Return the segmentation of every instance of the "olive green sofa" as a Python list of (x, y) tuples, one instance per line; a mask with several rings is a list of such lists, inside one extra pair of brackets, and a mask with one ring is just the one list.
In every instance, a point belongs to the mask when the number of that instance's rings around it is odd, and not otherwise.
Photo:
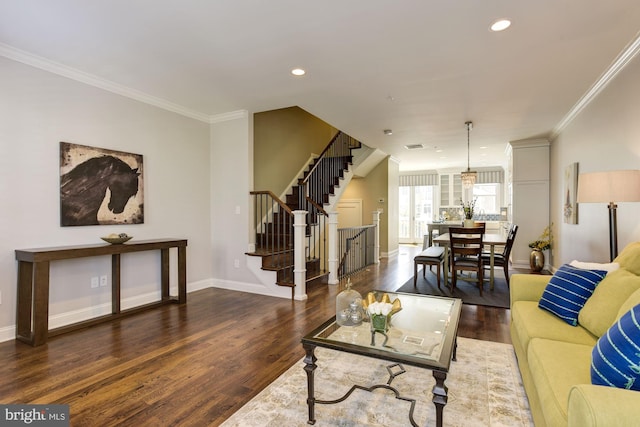
[(538, 303), (551, 276), (528, 274), (516, 274), (512, 276), (510, 289), (511, 307), (511, 338), (536, 427), (636, 426), (640, 425), (640, 392), (591, 384), (591, 353), (597, 341), (619, 317), (640, 303), (640, 241), (627, 246), (614, 261), (620, 265), (616, 271), (610, 272), (597, 286), (594, 292), (579, 313), (578, 326), (571, 326), (552, 314), (538, 307)]

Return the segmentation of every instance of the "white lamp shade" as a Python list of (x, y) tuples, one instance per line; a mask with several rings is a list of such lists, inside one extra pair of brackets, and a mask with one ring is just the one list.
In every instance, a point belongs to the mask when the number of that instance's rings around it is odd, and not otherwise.
[(584, 173), (579, 175), (578, 183), (577, 200), (578, 203), (599, 203), (636, 202), (640, 201), (640, 170), (621, 170), (615, 171)]

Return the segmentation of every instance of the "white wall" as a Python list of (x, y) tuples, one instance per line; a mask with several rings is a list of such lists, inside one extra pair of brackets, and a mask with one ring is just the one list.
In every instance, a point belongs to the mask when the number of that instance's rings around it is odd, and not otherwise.
[(246, 266), (248, 258), (245, 254), (249, 250), (250, 236), (249, 218), (252, 214), (250, 193), (253, 181), (253, 115), (244, 111), (240, 116), (214, 123), (211, 127), (211, 173), (212, 251), (211, 263), (213, 267), (214, 286), (233, 289), (243, 289), (249, 283), (256, 283), (256, 279)]
[[(208, 284), (212, 278), (210, 208), (210, 125), (4, 58), (0, 58), (0, 175), (0, 194), (2, 198), (2, 217), (0, 221), (0, 340), (14, 337), (17, 266), (14, 249), (100, 243), (99, 236), (115, 232), (125, 232), (139, 239), (171, 237), (188, 239), (187, 262), (189, 290)], [(145, 224), (113, 226), (61, 227), (59, 211), (59, 141), (137, 153), (144, 156)], [(90, 276), (110, 275), (110, 256), (53, 262), (51, 269), (51, 315), (55, 318), (77, 310), (98, 314), (100, 304), (110, 302), (109, 288), (90, 289)], [(144, 297), (159, 292), (159, 255), (154, 253), (139, 253), (122, 256), (123, 297), (127, 298)]]
[[(588, 261), (609, 262), (609, 250), (608, 210), (606, 204), (578, 204), (578, 225), (563, 224), (562, 206), (563, 171), (572, 162), (579, 162), (579, 173), (627, 169), (640, 169), (640, 128), (639, 124), (640, 110), (640, 57), (635, 57), (571, 123), (551, 145), (551, 218), (554, 224), (556, 242), (553, 254), (553, 265), (557, 267), (574, 259)], [(618, 244), (620, 252), (628, 243), (640, 240), (640, 203), (619, 203), (617, 215), (618, 221)]]
[[(511, 221), (519, 226), (511, 254), (513, 266), (519, 268), (527, 268), (529, 264), (529, 257), (531, 250), (528, 246), (529, 242), (535, 241), (549, 224), (550, 164), (550, 157), (549, 142), (545, 139), (510, 141), (512, 157), (512, 187), (513, 191)], [(545, 268), (549, 268), (550, 260), (545, 258)]]

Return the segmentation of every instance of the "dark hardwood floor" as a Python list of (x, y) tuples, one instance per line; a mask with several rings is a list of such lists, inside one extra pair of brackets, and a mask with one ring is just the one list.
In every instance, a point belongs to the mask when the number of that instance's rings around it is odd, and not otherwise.
[[(304, 355), (300, 342), (301, 337), (335, 313), (335, 297), (344, 287), (343, 283), (336, 286), (317, 285), (308, 290), (308, 301), (294, 301), (218, 289), (208, 289), (191, 293), (185, 306), (167, 306), (52, 338), (43, 346), (34, 348), (17, 341), (0, 343), (0, 403), (69, 403), (72, 426), (137, 426), (144, 425), (217, 426)], [(385, 259), (352, 277), (354, 288), (363, 294), (373, 289), (395, 290), (413, 275), (413, 256), (419, 251), (419, 247), (401, 246), (399, 255), (391, 260)], [(464, 305), (458, 336), (509, 343), (509, 310)]]

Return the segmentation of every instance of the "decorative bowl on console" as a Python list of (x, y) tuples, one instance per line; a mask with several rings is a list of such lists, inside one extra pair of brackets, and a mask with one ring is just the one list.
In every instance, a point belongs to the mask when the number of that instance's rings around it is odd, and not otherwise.
[(109, 235), (104, 237), (100, 237), (102, 240), (108, 243), (113, 244), (122, 244), (130, 240), (134, 236), (130, 236), (125, 233), (115, 234), (117, 233), (113, 233)]

